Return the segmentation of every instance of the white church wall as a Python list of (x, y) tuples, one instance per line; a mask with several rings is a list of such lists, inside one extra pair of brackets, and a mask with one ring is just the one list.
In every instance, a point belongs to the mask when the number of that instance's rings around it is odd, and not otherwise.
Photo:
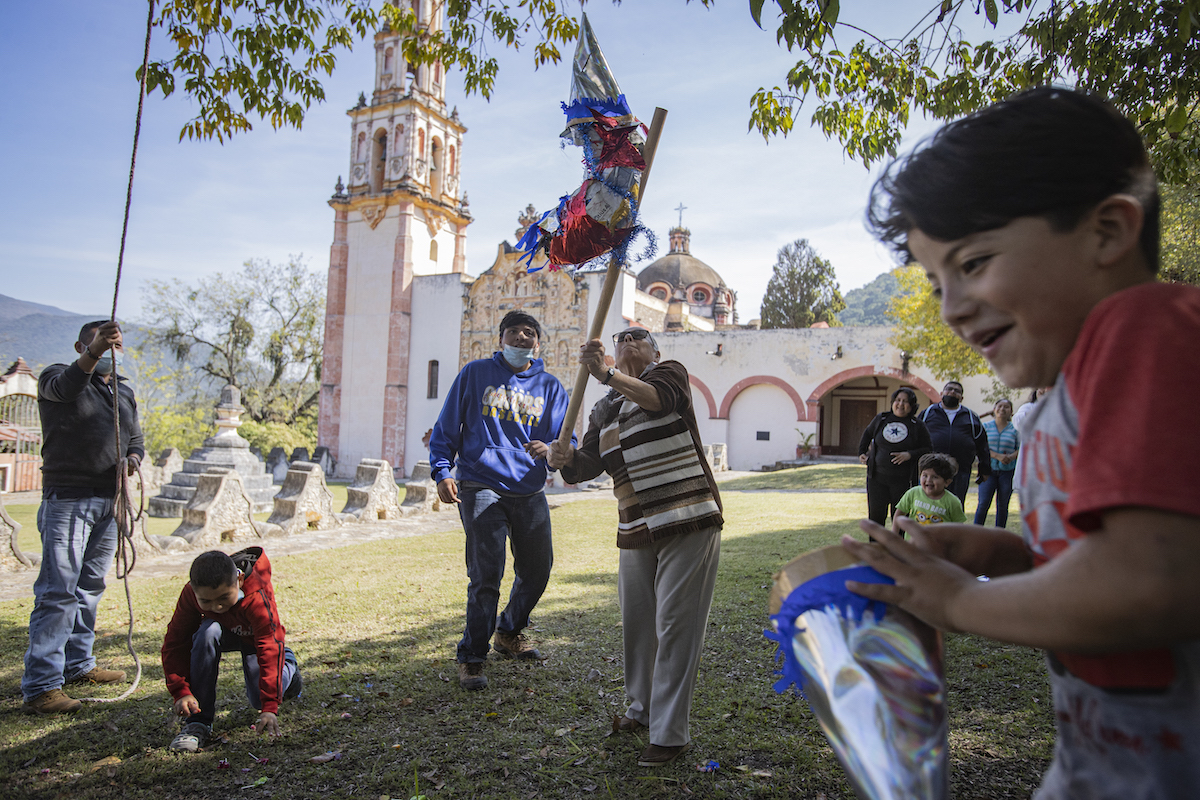
[(363, 458), (378, 458), (382, 448), (382, 426), (384, 406), (383, 387), (386, 381), (389, 321), (391, 300), (393, 251), (397, 227), (395, 207), (388, 207), (389, 214), (373, 229), (359, 215), (352, 212), (347, 231), (349, 250), (343, 353), (343, 382), (340, 424), (339, 463), (354, 466)]
[(781, 460), (795, 458), (796, 436), (795, 405), (782, 389), (766, 383), (748, 387), (737, 395), (729, 410), (727, 451), (730, 468), (736, 470), (754, 470)]
[[(463, 312), (464, 276), (457, 272), (415, 277), (412, 288), (411, 342), (409, 366), (404, 468), (405, 474), (410, 475), (417, 462), (428, 458), (428, 451), (421, 440), (435, 423), (445, 401), (447, 393), (458, 372), (460, 338), (458, 334)], [(437, 397), (428, 397), (430, 361), (438, 361)]]

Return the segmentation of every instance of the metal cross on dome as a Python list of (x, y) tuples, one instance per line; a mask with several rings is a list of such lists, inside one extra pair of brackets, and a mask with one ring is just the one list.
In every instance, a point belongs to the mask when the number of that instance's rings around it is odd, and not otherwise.
[(689, 208), (682, 204), (672, 210), (677, 210), (679, 213), (679, 225), (678, 227), (682, 228), (682, 215), (683, 211)]

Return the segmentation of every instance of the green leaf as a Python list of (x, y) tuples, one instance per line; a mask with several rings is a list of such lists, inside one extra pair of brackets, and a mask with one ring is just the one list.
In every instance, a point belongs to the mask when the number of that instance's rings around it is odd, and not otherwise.
[(1169, 114), (1166, 121), (1166, 126), (1168, 133), (1175, 134), (1181, 133), (1187, 127), (1189, 120), (1189, 116), (1186, 108), (1181, 105), (1176, 105)]
[(752, 18), (757, 26), (762, 29), (761, 17), (762, 9), (765, 0), (749, 0), (750, 11)]
[(988, 20), (994, 27), (997, 23), (998, 19), (998, 10), (996, 0), (984, 0), (984, 7), (986, 16)]

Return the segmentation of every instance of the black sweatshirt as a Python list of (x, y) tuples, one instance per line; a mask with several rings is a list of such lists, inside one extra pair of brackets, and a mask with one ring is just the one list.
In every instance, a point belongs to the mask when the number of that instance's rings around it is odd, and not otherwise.
[[(117, 455), (113, 425), (112, 392), (113, 380), (106, 384), (98, 374), (84, 372), (75, 362), (69, 365), (57, 364), (46, 367), (39, 377), (38, 397), (43, 437), (42, 454), (43, 485), (45, 489), (66, 487), (97, 490), (97, 495), (115, 496)], [(134, 455), (141, 461), (144, 456), (143, 438), (138, 421), (136, 400), (132, 388), (121, 383), (124, 379), (118, 377), (120, 436), (122, 456)]]

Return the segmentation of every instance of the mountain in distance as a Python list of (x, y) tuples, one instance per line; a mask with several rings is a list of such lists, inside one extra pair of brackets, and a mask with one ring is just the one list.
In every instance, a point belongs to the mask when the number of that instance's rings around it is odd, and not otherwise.
[[(87, 322), (107, 318), (109, 313), (101, 310), (94, 314), (79, 314), (52, 306), (26, 301), (0, 294), (0, 371), (5, 370), (21, 356), (36, 374), (47, 365), (55, 363), (66, 363), (72, 360), (73, 346), (81, 327)], [(127, 345), (134, 346), (141, 340), (140, 331), (130, 325)]]
[(892, 298), (900, 293), (900, 287), (894, 272), (889, 271), (881, 274), (863, 287), (846, 292), (844, 296), (846, 307), (838, 316), (843, 325), (848, 327), (863, 326), (888, 326), (893, 324), (886, 314), (888, 304)]

